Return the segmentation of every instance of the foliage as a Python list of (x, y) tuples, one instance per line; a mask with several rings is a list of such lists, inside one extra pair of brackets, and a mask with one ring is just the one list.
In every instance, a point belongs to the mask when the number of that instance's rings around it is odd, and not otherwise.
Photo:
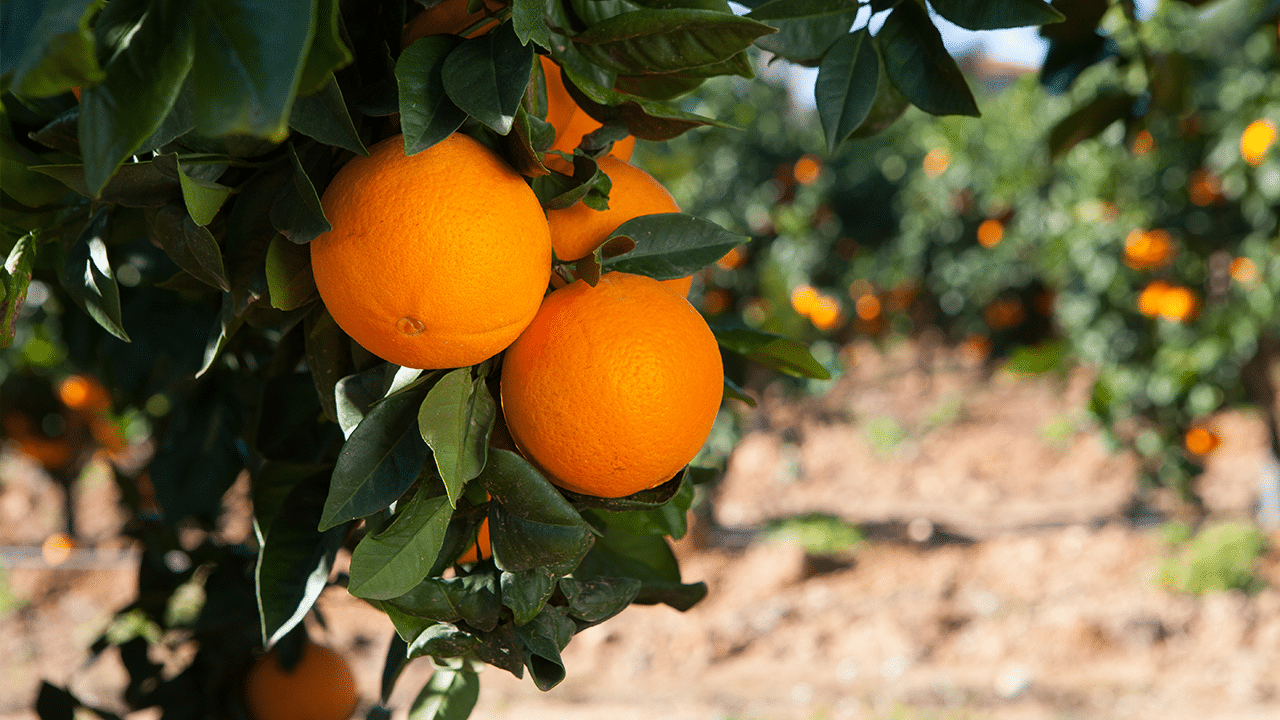
[(1266, 536), (1254, 526), (1239, 523), (1219, 523), (1202, 528), (1197, 532), (1191, 532), (1189, 527), (1180, 533), (1183, 537), (1169, 541), (1176, 553), (1162, 562), (1157, 573), (1157, 583), (1175, 591), (1196, 595), (1233, 590), (1252, 592), (1262, 589), (1264, 582), (1256, 573), (1256, 561), (1268, 548)]
[[(632, 497), (604, 500), (560, 492), (504, 442), (492, 391), (499, 360), (444, 372), (417, 371), (381, 363), (340, 331), (315, 294), (306, 244), (329, 228), (317, 199), (339, 165), (378, 140), (401, 132), (411, 154), (458, 130), (489, 144), (530, 180), (545, 205), (603, 201), (607, 189), (593, 159), (624, 134), (661, 142), (725, 120), (700, 114), (687, 95), (711, 76), (754, 76), (759, 50), (819, 69), (818, 102), (827, 146), (882, 130), (912, 104), (932, 113), (977, 114), (977, 104), (921, 1), (861, 4), (848, 0), (749, 2), (750, 12), (737, 16), (724, 0), (468, 2), (500, 23), (484, 35), (432, 35), (400, 47), (405, 19), (432, 2), (305, 0), (259, 3), (242, 0), (15, 0), (1, 6), (0, 224), (7, 253), (0, 301), (5, 395), (19, 415), (39, 408), (42, 433), (59, 429), (51, 383), (73, 372), (92, 372), (111, 390), (108, 418), (123, 438), (155, 451), (137, 463), (116, 452), (116, 476), (144, 554), (137, 602), (119, 613), (146, 632), (104, 635), (94, 649), (119, 646), (130, 676), (126, 705), (237, 715), (235, 686), (256, 647), (297, 647), (313, 603), (329, 583), (339, 549), (352, 550), (351, 573), (336, 580), (389, 616), (397, 631), (384, 675), (384, 702), (406, 662), (427, 655), (441, 667), (414, 704), (420, 717), (465, 718), (476, 698), (473, 662), (491, 663), (548, 689), (565, 676), (559, 653), (577, 631), (606, 620), (634, 601), (689, 608), (706, 588), (684, 582), (666, 539), (683, 535), (696, 468)], [(690, 273), (742, 241), (723, 230), (689, 216), (638, 223), (626, 231), (637, 247), (611, 264), (645, 274)], [(577, 103), (604, 125), (576, 149), (571, 177), (546, 168), (545, 80), (535, 54), (553, 58)], [(806, 378), (828, 374), (802, 344), (738, 321), (716, 331), (726, 356)], [(968, 3), (935, 0), (933, 10), (969, 28), (1049, 23), (1060, 15), (1039, 0)], [(221, 544), (214, 533), (227, 489), (244, 474), (252, 487), (254, 538), (246, 545)], [(492, 528), (493, 559), (456, 565), (485, 517)], [(42, 717), (66, 716), (79, 704), (70, 693), (46, 685), (37, 708)], [(195, 650), (175, 675), (150, 658), (151, 643)], [(203, 598), (190, 613), (167, 612), (179, 592)], [(83, 456), (57, 470), (73, 473)]]

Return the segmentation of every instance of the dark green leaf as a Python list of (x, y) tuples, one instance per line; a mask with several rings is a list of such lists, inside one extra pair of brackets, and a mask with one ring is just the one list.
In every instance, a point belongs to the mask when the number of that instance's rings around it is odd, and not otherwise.
[(343, 42), (341, 36), (340, 0), (316, 0), (315, 31), (304, 62), (297, 90), (298, 95), (307, 96), (318, 91), (329, 83), (334, 71), (351, 63), (353, 59), (353, 55)]
[(863, 122), (849, 137), (854, 138), (864, 138), (880, 133), (897, 121), (911, 105), (889, 78), (885, 66), (884, 58), (877, 52), (877, 79), (875, 96), (867, 117)]
[(517, 636), (514, 626), (509, 623), (501, 623), (494, 631), (478, 633), (481, 643), (474, 648), (475, 656), (484, 662), (512, 673), (516, 678), (522, 678), (524, 673), (524, 663), (521, 639)]
[(181, 156), (176, 159), (180, 185), (186, 210), (194, 222), (200, 226), (208, 226), (232, 192), (233, 189), (199, 177), (193, 177), (193, 171), (183, 166)]
[[(12, 27), (16, 36), (4, 35), (5, 58), (0, 63), (0, 75), (13, 71), (9, 87), (14, 94), (32, 97), (46, 97), (65, 93), (78, 86), (89, 86), (103, 80), (104, 74), (96, 56), (94, 39), (90, 24), (98, 9), (95, 0), (51, 0), (38, 4), (6, 2), (0, 13), (0, 24), (7, 30)], [(20, 24), (17, 15), (38, 14), (32, 26), (21, 32), (16, 26)]]
[(406, 155), (415, 154), (439, 142), (457, 130), (468, 115), (450, 99), (446, 91), (442, 72), (444, 61), (463, 41), (458, 36), (445, 34), (427, 36), (416, 41), (402, 52), (395, 65), (395, 76), (399, 90), (399, 104)]
[(545, 209), (563, 209), (586, 199), (590, 194), (603, 198), (610, 190), (612, 183), (608, 176), (599, 169), (597, 160), (579, 153), (573, 156), (573, 175), (569, 176), (554, 170), (548, 174), (534, 179), (532, 184), (535, 194)]
[(288, 121), (291, 128), (324, 144), (340, 147), (364, 156), (369, 154), (355, 128), (339, 85), (330, 75), (328, 81), (315, 93), (297, 98)]
[(734, 327), (723, 325), (711, 325), (721, 347), (741, 355), (766, 367), (796, 377), (830, 380), (830, 372), (814, 359), (807, 347), (800, 342), (769, 333), (744, 327)]
[(399, 387), (420, 377), (421, 371), (414, 374), (393, 364), (383, 363), (351, 376), (344, 377), (335, 384), (335, 400), (337, 407), (337, 418), (345, 436), (349, 438), (359, 424), (377, 402), (390, 393), (392, 387)]
[(745, 390), (726, 376), (724, 383), (724, 396), (727, 398), (733, 398), (745, 403), (749, 406), (753, 408), (757, 406), (756, 401), (748, 395)]
[(0, 191), (27, 207), (36, 208), (53, 203), (64, 197), (68, 192), (68, 186), (45, 174), (31, 170), (31, 166), (45, 165), (47, 161), (11, 137), (0, 135)]
[(649, 534), (666, 535), (676, 539), (683, 537), (687, 530), (688, 512), (694, 497), (693, 485), (683, 472), (667, 486), (675, 482), (678, 491), (664, 503), (655, 507), (620, 510), (606, 510), (600, 509), (589, 511), (589, 519), (593, 524), (611, 526), (632, 534)]
[(194, 91), (194, 114), (197, 132), (210, 137), (243, 134), (282, 142), (287, 134), (287, 122), (315, 25), (316, 0), (278, 0), (274, 2), (260, 2), (253, 0), (201, 0), (193, 4), (192, 31), (195, 59), (191, 72)]
[(922, 110), (934, 115), (964, 115), (976, 117), (980, 114), (975, 100), (960, 69), (945, 47), (940, 34), (922, 5), (910, 0), (896, 5), (875, 37), (889, 77), (907, 99)]
[[(160, 160), (124, 164), (103, 188), (99, 189), (98, 199), (104, 202), (120, 204), (129, 207), (161, 207), (169, 203), (181, 200), (181, 185), (175, 172), (171, 175), (169, 170), (175, 168), (174, 156), (167, 156), (168, 167)], [(87, 196), (92, 196), (86, 181), (86, 167), (79, 165), (44, 165), (31, 167), (31, 169), (59, 180), (78, 193)]]
[(478, 675), (468, 668), (458, 669), (437, 668), (432, 676), (412, 703), (409, 712), (409, 720), (467, 720), (478, 700), (480, 687)]
[(313, 273), (311, 268), (309, 251), (305, 248), (289, 242), (280, 236), (272, 239), (266, 257), (265, 269), (271, 304), (275, 308), (282, 310), (292, 310), (303, 306), (317, 297), (317, 290)]
[(514, 31), (522, 44), (526, 44), (531, 40), (541, 47), (548, 49), (552, 47), (550, 32), (545, 20), (546, 3), (542, 0), (515, 0), (512, 4), (511, 20)]
[(395, 685), (403, 670), (407, 666), (408, 656), (408, 644), (398, 633), (392, 633), (388, 646), (386, 658), (381, 678), (379, 700), (384, 705), (388, 704)]
[(504, 23), (483, 36), (465, 40), (446, 57), (442, 69), (442, 81), (448, 97), (458, 107), (500, 135), (510, 133), (515, 116), (529, 82), (533, 65), (534, 52), (531, 46), (523, 45), (517, 37), (511, 23)]
[[(222, 295), (219, 313), (208, 336), (201, 366), (196, 373), (197, 378), (204, 376), (214, 365), (226, 348), (230, 340), (244, 323), (244, 317), (242, 312), (237, 312), (235, 308), (236, 303), (231, 293), (225, 291)], [(187, 272), (188, 277), (193, 277)]]
[[(477, 646), (479, 641), (475, 635), (463, 631), (448, 623), (431, 623), (415, 634), (408, 648), (408, 655), (411, 659), (424, 656), (441, 657), (459, 657), (464, 656)], [(387, 610), (393, 621), (397, 620), (398, 612), (393, 607)], [(397, 623), (398, 630), (401, 624)]]
[(184, 0), (163, 0), (140, 7), (138, 3), (109, 3), (97, 20), (96, 33), (100, 43), (105, 36), (119, 45), (107, 45), (114, 54), (105, 66), (106, 76), (102, 83), (83, 89), (78, 137), (85, 169), (85, 180), (89, 194), (96, 196), (119, 165), (159, 129), (173, 107), (194, 61), (195, 53), (191, 30), (192, 4)]
[(1106, 93), (1099, 95), (1071, 113), (1056, 124), (1051, 131), (1049, 137), (1049, 150), (1053, 157), (1060, 157), (1076, 145), (1103, 132), (1109, 126), (1128, 117), (1135, 102), (1133, 96), (1122, 93)]
[(744, 17), (714, 11), (678, 8), (665, 10), (642, 10), (622, 13), (595, 24), (572, 38), (577, 49), (588, 59), (608, 71), (624, 75), (640, 75), (677, 72), (722, 62), (731, 58), (747, 48), (757, 38), (776, 31), (769, 26)]
[(567, 616), (563, 608), (548, 605), (530, 623), (514, 628), (523, 645), (523, 659), (537, 688), (545, 692), (559, 684), (565, 678), (565, 670), (560, 653), (568, 644), (576, 630), (576, 625)]
[(480, 473), (486, 462), (489, 436), (496, 416), (496, 404), (489, 392), (483, 374), (473, 380), (469, 367), (451, 371), (438, 380), (428, 392), (418, 412), (418, 425), (422, 438), (431, 449), (437, 470), (445, 485), (450, 505), (455, 507), (465, 484)]
[(317, 303), (306, 317), (304, 323), (306, 362), (316, 388), (317, 394), (325, 415), (330, 421), (339, 422), (335, 393), (336, 384), (351, 371), (351, 340), (337, 325), (322, 303)]
[(664, 603), (679, 610), (687, 610), (706, 595), (706, 586), (702, 583), (685, 584), (681, 582), (679, 565), (666, 540), (658, 535), (635, 535), (607, 526), (605, 531), (572, 575), (577, 580), (604, 578), (630, 578), (640, 581), (641, 587), (633, 601), (642, 604)]
[(598, 624), (623, 611), (636, 597), (642, 586), (641, 581), (633, 578), (601, 577), (584, 580), (567, 577), (559, 579), (559, 587), (567, 600), (566, 610), (571, 617), (588, 624)]
[(628, 253), (605, 259), (603, 265), (605, 271), (618, 271), (651, 276), (660, 280), (686, 277), (717, 261), (731, 250), (750, 239), (729, 232), (712, 222), (682, 213), (663, 213), (632, 218), (617, 228), (610, 237), (627, 237), (635, 242), (635, 248)]
[(502, 571), (500, 582), (502, 601), (503, 605), (512, 611), (513, 621), (516, 625), (522, 625), (527, 623), (539, 614), (556, 588), (556, 576), (545, 568), (536, 567), (514, 573)]
[(278, 231), (294, 243), (305, 244), (333, 228), (324, 214), (320, 200), (313, 185), (292, 144), (289, 144), (289, 154), (293, 168), (291, 180), (272, 203), (269, 216), (272, 224)]
[(1066, 18), (1060, 12), (1041, 0), (928, 0), (930, 4), (939, 15), (958, 26), (971, 30), (988, 30), (1040, 25), (1061, 22)]
[(372, 408), (351, 434), (338, 456), (320, 527), (324, 530), (354, 519), (365, 517), (388, 507), (408, 490), (423, 469), (431, 453), (415, 428), (417, 408), (425, 394), (425, 388), (387, 397)]
[(380, 532), (366, 535), (357, 545), (352, 554), (349, 591), (357, 597), (386, 600), (401, 596), (417, 585), (430, 571), (442, 546), (446, 527), (453, 512), (446, 496), (433, 494), (435, 490), (425, 483), (403, 507), (399, 508), (390, 526)]
[[(255, 495), (255, 529), (261, 547), (255, 573), (263, 642), (268, 648), (300, 623), (326, 585), (335, 558), (346, 532), (346, 526), (339, 525), (322, 532), (317, 528), (325, 500), (326, 486), (324, 475), (308, 467), (268, 465), (254, 474), (253, 487)], [(284, 494), (273, 517), (262, 518), (263, 508), (257, 497), (267, 493)]]
[(97, 211), (66, 253), (61, 279), (63, 285), (74, 301), (100, 325), (114, 336), (128, 343), (129, 337), (123, 328), (119, 291), (108, 256), (105, 241), (109, 208), (103, 207)]
[(863, 29), (846, 35), (833, 45), (820, 64), (815, 87), (815, 98), (829, 151), (834, 153), (837, 147), (863, 125), (871, 111), (877, 96), (877, 86), (881, 72), (881, 62), (869, 33)]
[(476, 479), (489, 493), (492, 499), (489, 510), (490, 534), (494, 559), (499, 568), (512, 573), (537, 567), (570, 570), (591, 546), (591, 532), (579, 514), (550, 483), (532, 465), (515, 453), (498, 449), (491, 449), (486, 467)]
[(427, 577), (403, 595), (383, 604), (398, 609), (413, 616), (437, 622), (451, 622), (462, 621), (474, 628), (484, 631), (493, 630), (500, 622), (502, 604), (499, 596), (497, 583), (494, 574), (490, 572), (453, 578)]
[(203, 282), (229, 292), (231, 288), (227, 280), (220, 247), (208, 229), (200, 226), (194, 221), (183, 206), (172, 204), (159, 209), (151, 219), (151, 237), (157, 241), (173, 261), (181, 268)]
[(615, 498), (607, 498), (583, 495), (564, 489), (559, 490), (575, 507), (607, 510), (613, 512), (636, 510), (647, 510), (661, 507), (669, 502), (680, 493), (685, 473), (681, 472), (671, 479), (655, 487), (637, 492), (631, 495)]
[(859, 11), (859, 6), (843, 0), (772, 0), (754, 9), (747, 17), (764, 23), (779, 30), (776, 34), (763, 36), (754, 41), (756, 45), (792, 62), (807, 63), (820, 59), (834, 43), (848, 33)]

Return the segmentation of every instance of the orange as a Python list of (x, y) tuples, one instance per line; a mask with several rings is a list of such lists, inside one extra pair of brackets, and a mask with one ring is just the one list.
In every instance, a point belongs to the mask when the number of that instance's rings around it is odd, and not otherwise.
[(47, 565), (56, 566), (63, 564), (68, 560), (76, 546), (75, 540), (65, 533), (57, 532), (48, 536), (42, 544), (41, 549), (41, 555)]
[(1242, 158), (1249, 164), (1255, 166), (1260, 165), (1265, 159), (1270, 149), (1277, 137), (1277, 127), (1273, 122), (1267, 119), (1258, 119), (1249, 124), (1243, 132), (1240, 141), (1240, 150)]
[(1173, 287), (1164, 280), (1152, 280), (1140, 293), (1137, 300), (1138, 310), (1147, 317), (1154, 317), (1160, 314), (1164, 295)]
[[(568, 153), (572, 153), (586, 135), (602, 127), (602, 123), (593, 118), (575, 104), (575, 111), (564, 126), (557, 126), (556, 140), (549, 149)], [(636, 141), (635, 137), (629, 135), (623, 139), (615, 141), (609, 155), (624, 161), (629, 160), (633, 153)]]
[(1217, 449), (1221, 442), (1220, 437), (1214, 431), (1201, 427), (1197, 427), (1186, 431), (1184, 438), (1184, 445), (1190, 453), (1199, 456), (1207, 455)]
[(977, 229), (977, 239), (980, 245), (989, 249), (994, 247), (1000, 243), (1003, 238), (1004, 232), (1004, 227), (1000, 220), (992, 218), (988, 218), (981, 223)]
[[(424, 10), (413, 17), (406, 25), (402, 34), (401, 48), (406, 47), (422, 37), (435, 34), (457, 34), (484, 18), (486, 14), (502, 7), (503, 3), (492, 0), (486, 0), (484, 7), (474, 13), (467, 13), (468, 0), (446, 0)], [(493, 28), (498, 22), (494, 21), (482, 26), (467, 36), (472, 37), (484, 34)]]
[(245, 683), (245, 704), (253, 720), (347, 720), (355, 710), (359, 698), (353, 673), (343, 657), (330, 648), (307, 641), (297, 664), (288, 672), (283, 668), (277, 651), (273, 650), (257, 658), (249, 669)]
[(111, 401), (109, 394), (105, 388), (93, 378), (85, 375), (70, 375), (60, 383), (57, 390), (59, 398), (68, 408), (95, 415), (104, 413), (110, 409)]
[(505, 349), (534, 317), (548, 283), (551, 263), (550, 233), (540, 203), (524, 179), (487, 148), (468, 136), (456, 134), (413, 156), (405, 156), (402, 136), (391, 137), (371, 147), (369, 157), (356, 157), (339, 170), (322, 196), (322, 207), (333, 228), (310, 243), (312, 268), (321, 298), (339, 326), (368, 351), (392, 363), (415, 368), (462, 367), (478, 363)]
[(984, 309), (984, 319), (989, 326), (996, 330), (1009, 329), (1021, 325), (1025, 318), (1025, 312), (1021, 302), (1013, 297), (995, 300)]
[(1169, 232), (1161, 229), (1145, 230), (1136, 228), (1125, 238), (1124, 253), (1124, 263), (1133, 269), (1146, 270), (1157, 268), (1168, 264), (1175, 254), (1176, 248)]
[(482, 559), (486, 559), (492, 556), (488, 519), (486, 517), (481, 523), (478, 529), (476, 542), (474, 543), (457, 558), (456, 563), (461, 564), (477, 562)]
[(793, 167), (793, 177), (800, 185), (810, 185), (817, 181), (820, 177), (822, 170), (822, 165), (820, 160), (816, 155), (810, 154), (806, 154), (797, 160)]
[(604, 274), (595, 288), (580, 279), (548, 295), (532, 324), (505, 353), (499, 393), (506, 423), (517, 448), (556, 485), (575, 492), (602, 497), (621, 497), (667, 482), (693, 459), (709, 436), (723, 395), (723, 369), (716, 339), (693, 305), (658, 281), (640, 275), (612, 272)]
[(1164, 291), (1160, 298), (1159, 314), (1166, 319), (1179, 322), (1183, 322), (1193, 319), (1199, 310), (1199, 299), (1191, 289), (1183, 286), (1173, 286)]
[(939, 148), (933, 148), (925, 156), (922, 162), (922, 167), (925, 174), (931, 178), (937, 178), (949, 167), (951, 159), (949, 154), (945, 149)]
[[(557, 130), (557, 137), (563, 134), (560, 130), (569, 126), (573, 117), (581, 112), (570, 96), (565, 86), (558, 65), (546, 56), (539, 56), (545, 79), (547, 102), (545, 120)], [(576, 143), (566, 151), (571, 153)]]

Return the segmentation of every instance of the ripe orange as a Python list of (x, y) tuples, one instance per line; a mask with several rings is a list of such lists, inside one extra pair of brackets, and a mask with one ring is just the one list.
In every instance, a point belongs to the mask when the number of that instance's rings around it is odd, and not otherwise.
[(1138, 310), (1147, 317), (1155, 317), (1160, 314), (1164, 296), (1172, 286), (1164, 280), (1152, 280), (1140, 293), (1137, 300)]
[(1176, 252), (1176, 247), (1169, 232), (1162, 229), (1145, 230), (1136, 228), (1125, 238), (1123, 262), (1132, 269), (1145, 270), (1157, 268), (1169, 264)]
[(311, 261), (321, 298), (339, 326), (366, 349), (389, 362), (416, 368), (462, 367), (478, 363), (500, 352), (515, 339), (536, 314), (550, 276), (551, 248), (548, 226), (539, 201), (523, 179), (490, 150), (468, 136), (456, 134), (418, 154), (405, 156), (402, 136), (391, 137), (371, 147), (369, 157), (356, 157), (338, 172), (322, 196), (322, 208), (334, 228), (311, 242)]
[(1268, 119), (1258, 119), (1249, 124), (1243, 132), (1240, 141), (1240, 150), (1242, 158), (1249, 164), (1255, 166), (1260, 165), (1265, 159), (1271, 147), (1276, 140), (1278, 132), (1275, 123)]
[[(468, 27), (483, 19), (487, 12), (491, 12), (501, 7), (503, 3), (492, 0), (486, 0), (485, 7), (474, 13), (467, 13), (468, 0), (445, 0), (440, 3), (424, 10), (413, 17), (406, 25), (402, 34), (401, 48), (406, 47), (416, 40), (431, 34), (459, 34)], [(494, 21), (482, 26), (467, 36), (474, 37), (486, 33), (498, 23)]]
[(596, 211), (579, 202), (569, 207), (546, 211), (551, 233), (551, 242), (558, 259), (565, 261), (577, 260), (593, 252), (623, 223), (636, 217), (649, 214), (679, 212), (679, 208), (671, 194), (655, 179), (644, 171), (625, 161), (606, 155), (597, 159), (600, 168), (612, 182), (607, 210)]
[(105, 413), (110, 408), (111, 400), (108, 391), (92, 377), (78, 374), (68, 376), (59, 385), (57, 389), (59, 399), (69, 408), (93, 415)]
[[(570, 96), (566, 88), (558, 66), (548, 56), (539, 56), (545, 78), (547, 102), (545, 120), (557, 130), (557, 138), (565, 134), (561, 130), (569, 127), (572, 118), (581, 112)], [(571, 153), (577, 142), (566, 150)], [(577, 139), (580, 143), (581, 136)]]
[(621, 497), (667, 482), (696, 455), (711, 431), (723, 394), (723, 369), (716, 338), (692, 305), (658, 281), (642, 276), (612, 272), (604, 274), (595, 288), (580, 279), (548, 295), (536, 318), (504, 355), (500, 395), (507, 426), (518, 449), (554, 483), (573, 492), (603, 497)]
[(1205, 456), (1217, 449), (1221, 442), (1221, 438), (1213, 431), (1203, 427), (1196, 427), (1187, 431), (1184, 436), (1184, 445), (1190, 453), (1199, 456)]
[(283, 668), (277, 651), (273, 650), (257, 658), (250, 668), (245, 681), (245, 704), (253, 720), (347, 720), (355, 710), (359, 698), (353, 673), (341, 655), (330, 648), (307, 641), (304, 646), (300, 660), (288, 673)]
[(980, 245), (989, 249), (994, 247), (1000, 243), (1003, 238), (1004, 232), (1004, 227), (1000, 220), (993, 218), (988, 218), (981, 223), (977, 229), (977, 239)]

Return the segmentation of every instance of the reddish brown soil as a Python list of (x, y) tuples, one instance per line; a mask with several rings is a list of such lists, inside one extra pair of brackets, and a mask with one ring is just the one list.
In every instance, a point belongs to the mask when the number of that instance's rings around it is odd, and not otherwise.
[[(1128, 520), (1124, 513), (1135, 492), (1134, 461), (1107, 452), (1084, 418), (1088, 376), (1018, 378), (999, 373), (988, 379), (972, 364), (946, 353), (924, 359), (916, 346), (903, 344), (882, 352), (866, 345), (845, 350), (846, 371), (820, 395), (797, 399), (770, 385), (759, 409), (743, 413), (744, 434), (713, 497), (702, 506), (711, 516), (676, 546), (688, 580), (704, 580), (711, 590), (706, 601), (685, 614), (663, 607), (637, 607), (576, 637), (564, 655), (569, 679), (547, 694), (497, 669), (486, 670), (477, 718), (520, 720), (661, 720), (1022, 719), (1259, 720), (1280, 717), (1280, 555), (1272, 549), (1257, 568), (1271, 586), (1250, 596), (1233, 590), (1193, 598), (1155, 585), (1154, 570), (1167, 550), (1154, 523)], [(76, 486), (82, 548), (56, 569), (44, 565), (37, 546), (61, 521), (61, 490), (29, 463), (8, 451), (0, 459), (0, 541), (8, 601), (0, 621), (0, 720), (35, 718), (29, 707), (41, 677), (69, 686), (87, 700), (113, 710), (125, 675), (114, 655), (84, 665), (86, 646), (131, 594), (135, 561), (118, 539), (112, 486), (101, 473), (87, 473)], [(1264, 445), (1261, 424), (1245, 412), (1213, 419), (1222, 441), (1198, 487), (1214, 519), (1248, 519)], [(365, 698), (374, 697), (390, 628), (383, 616), (333, 589), (321, 599), (330, 625), (321, 635), (353, 659)], [(817, 512), (836, 516), (866, 527), (870, 541), (835, 555), (808, 555), (798, 544), (766, 539), (759, 531), (770, 521)], [(400, 719), (429, 668), (412, 665), (393, 699)], [(225, 531), (233, 538), (246, 532), (241, 521)]]

